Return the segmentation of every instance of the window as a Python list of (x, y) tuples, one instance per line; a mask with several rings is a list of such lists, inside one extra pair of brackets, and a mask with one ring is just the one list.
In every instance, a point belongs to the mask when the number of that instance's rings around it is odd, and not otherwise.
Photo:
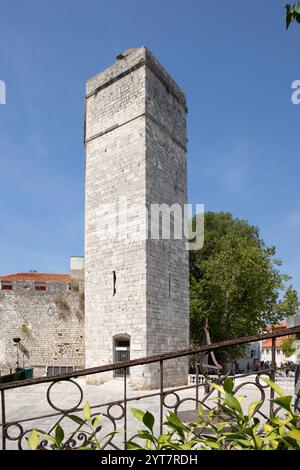
[[(126, 335), (118, 335), (113, 338), (114, 358), (114, 362), (125, 362), (130, 360), (130, 339), (129, 335), (124, 334)], [(117, 377), (123, 377), (125, 374), (125, 370), (124, 368), (121, 368), (114, 370), (114, 376)], [(129, 375), (130, 373), (130, 369), (127, 369), (126, 374)]]
[(113, 291), (112, 295), (113, 297), (116, 293), (116, 271), (113, 271)]
[(266, 348), (266, 354), (269, 355), (270, 351), (270, 349), (268, 348)]
[(281, 350), (279, 349), (276, 350), (277, 355), (279, 355), (281, 352)]
[(47, 376), (58, 375), (64, 374), (68, 372), (73, 372), (74, 370), (75, 369), (71, 366), (47, 366), (46, 371)]
[(2, 290), (11, 290), (13, 289), (12, 282), (3, 282), (2, 280), (1, 285)]
[(46, 291), (46, 283), (35, 283), (35, 290), (38, 291)]

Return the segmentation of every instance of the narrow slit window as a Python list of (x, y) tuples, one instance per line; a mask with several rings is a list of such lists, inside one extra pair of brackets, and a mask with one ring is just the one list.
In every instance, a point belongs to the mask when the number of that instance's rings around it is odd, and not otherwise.
[(168, 296), (170, 299), (171, 295), (171, 275), (169, 272), (168, 285)]
[(113, 297), (116, 293), (116, 271), (113, 271)]

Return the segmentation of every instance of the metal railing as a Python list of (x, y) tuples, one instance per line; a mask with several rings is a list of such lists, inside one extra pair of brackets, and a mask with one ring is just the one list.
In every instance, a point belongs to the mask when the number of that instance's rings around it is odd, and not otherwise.
[[(181, 409), (187, 410), (188, 402), (193, 402), (193, 410), (197, 410), (199, 402), (207, 410), (211, 409), (210, 400), (216, 390), (208, 385), (212, 375), (211, 369), (216, 369), (208, 363), (207, 358), (211, 352), (223, 351), (229, 348), (267, 339), (272, 339), (271, 354), (272, 360), (270, 368), (239, 375), (234, 391), (236, 394), (243, 386), (254, 387), (260, 396), (262, 404), (258, 407), (256, 412), (266, 420), (275, 413), (272, 402), (267, 406), (266, 399), (268, 391), (270, 399), (274, 398), (274, 390), (265, 383), (261, 383), (261, 375), (269, 375), (270, 379), (275, 382), (276, 378), (276, 338), (284, 336), (300, 334), (300, 326), (260, 335), (254, 335), (215, 343), (191, 349), (145, 357), (140, 359), (69, 372), (61, 375), (24, 380), (0, 385), (1, 405), (1, 416), (0, 429), (2, 449), (13, 448), (21, 450), (27, 448), (27, 438), (32, 429), (37, 429), (40, 433), (51, 434), (58, 424), (62, 424), (70, 415), (77, 416), (82, 413), (85, 394), (89, 395), (88, 386), (78, 379), (123, 368), (124, 374), (120, 391), (120, 399), (111, 401), (103, 400), (99, 403), (89, 403), (93, 415), (101, 413), (102, 417), (107, 424), (99, 426), (99, 432), (103, 432), (104, 427), (113, 432), (119, 430), (122, 434), (111, 434), (103, 443), (102, 448), (121, 450), (134, 435), (134, 427), (129, 421), (128, 405), (146, 400), (146, 405), (140, 407), (145, 410), (150, 403), (158, 420), (157, 432), (163, 433), (165, 413), (171, 410), (179, 414)], [(168, 366), (168, 361), (179, 358), (191, 358), (196, 356), (197, 365), (195, 383), (174, 388), (164, 387), (164, 372)], [(149, 393), (134, 391), (129, 392), (130, 378), (128, 372), (132, 367), (149, 365), (150, 364), (159, 364), (159, 388)], [(59, 383), (70, 385), (80, 394), (77, 403), (70, 406), (64, 405), (64, 396), (61, 407), (55, 403), (51, 396), (52, 389)], [(70, 430), (64, 444), (66, 449), (74, 449), (82, 446), (90, 439), (83, 430), (84, 424), (78, 421), (76, 428)], [(220, 371), (213, 380), (219, 383), (232, 374), (230, 368), (225, 371)], [(34, 414), (34, 409), (46, 397), (45, 406), (45, 412), (41, 414)], [(41, 444), (42, 448), (48, 449), (50, 445), (45, 439)], [(76, 396), (74, 392), (66, 392), (66, 399), (71, 396)], [(32, 411), (28, 417), (26, 412), (28, 408)], [(69, 419), (68, 426), (75, 423)], [(199, 380), (199, 374), (206, 379)], [(37, 391), (39, 384), (43, 389)], [(115, 415), (115, 408), (120, 410)], [(169, 403), (170, 397), (174, 403)], [(18, 416), (11, 416), (15, 412)], [(46, 405), (50, 411), (46, 411)]]

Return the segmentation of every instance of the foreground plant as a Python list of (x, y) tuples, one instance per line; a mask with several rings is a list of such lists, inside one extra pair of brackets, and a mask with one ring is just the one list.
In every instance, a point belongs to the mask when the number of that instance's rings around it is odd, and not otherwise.
[(183, 450), (191, 449), (196, 450), (300, 450), (300, 414), (295, 413), (292, 408), (292, 396), (286, 396), (280, 387), (269, 380), (264, 379), (267, 384), (274, 389), (279, 396), (272, 400), (278, 407), (277, 414), (284, 411), (284, 417), (274, 416), (266, 423), (261, 423), (259, 419), (254, 416), (261, 405), (261, 401), (254, 402), (249, 405), (247, 414), (244, 414), (241, 404), (244, 397), (236, 397), (233, 393), (233, 379), (226, 379), (223, 387), (214, 383), (209, 383), (222, 395), (217, 401), (218, 405), (211, 411), (205, 412), (200, 404), (199, 409), (199, 421), (187, 425), (182, 422), (175, 413), (171, 412), (167, 415), (165, 424), (168, 429), (168, 433), (157, 436), (153, 433), (154, 423), (154, 416), (147, 411), (146, 413), (136, 409), (132, 409), (133, 415), (147, 427), (139, 431), (136, 438), (128, 442), (128, 449), (135, 450), (147, 449), (164, 450), (170, 449)]
[[(27, 440), (29, 450), (36, 450), (46, 449), (53, 450), (68, 450), (72, 449), (77, 450), (101, 450), (103, 446), (102, 443), (105, 441), (111, 436), (117, 433), (119, 431), (114, 431), (107, 434), (100, 439), (98, 435), (102, 428), (101, 424), (102, 414), (92, 415), (90, 407), (88, 403), (86, 403), (83, 412), (83, 418), (76, 415), (66, 415), (65, 417), (75, 422), (78, 426), (77, 430), (66, 435), (60, 424), (57, 424), (52, 434), (47, 434), (37, 430), (32, 430)], [(76, 447), (78, 440), (82, 444)]]
[[(211, 382), (210, 386), (215, 388), (219, 393), (215, 407), (206, 412), (200, 404), (198, 408), (199, 418), (196, 422), (187, 424), (182, 422), (174, 412), (169, 412), (164, 423), (167, 428), (167, 433), (158, 435), (155, 434), (155, 418), (149, 411), (145, 412), (135, 408), (131, 410), (136, 419), (143, 423), (144, 429), (139, 430), (136, 436), (126, 443), (128, 450), (234, 450), (300, 450), (300, 414), (294, 411), (292, 405), (292, 397), (286, 395), (278, 385), (267, 379), (262, 379), (279, 395), (271, 401), (277, 406), (276, 415), (272, 417), (266, 422), (262, 422), (255, 416), (263, 401), (257, 401), (250, 404), (245, 415), (241, 404), (245, 396), (235, 396), (233, 388), (234, 384), (232, 378), (227, 378), (222, 386)], [(119, 431), (114, 431), (99, 439), (99, 433), (102, 428), (101, 421), (102, 415), (91, 415), (90, 405), (86, 403), (84, 410), (84, 419), (74, 415), (65, 415), (69, 419), (78, 424), (78, 429), (67, 436), (59, 423), (52, 434), (46, 434), (33, 429), (28, 438), (28, 447), (32, 450), (44, 449), (59, 450), (71, 449), (82, 450), (101, 450), (106, 444), (102, 443)], [(81, 445), (77, 446), (80, 441)]]

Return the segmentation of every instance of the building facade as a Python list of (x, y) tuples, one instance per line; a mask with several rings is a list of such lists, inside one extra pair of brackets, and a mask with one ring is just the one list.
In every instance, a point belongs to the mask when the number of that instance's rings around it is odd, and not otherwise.
[[(276, 366), (279, 367), (287, 363), (287, 362), (291, 362), (296, 363), (297, 361), (297, 352), (296, 341), (294, 342), (294, 346), (296, 350), (295, 353), (290, 356), (286, 356), (283, 349), (283, 343), (287, 340), (288, 336), (285, 336), (276, 338), (275, 347), (276, 345), (275, 352), (275, 356)], [(262, 362), (271, 364), (272, 360), (272, 339), (262, 340), (261, 349), (261, 360)], [(284, 330), (288, 327), (290, 322), (296, 317), (294, 316), (289, 319), (288, 323), (287, 321), (280, 324), (272, 326), (272, 330), (279, 331)]]
[[(62, 371), (64, 367), (83, 368), (85, 363), (84, 322), (84, 294), (79, 279), (84, 277), (81, 269), (73, 274), (47, 274), (39, 273), (35, 271), (13, 274), (0, 277), (0, 370), (3, 374), (16, 367), (17, 357), (17, 349), (13, 338), (20, 338), (22, 349), (19, 354), (19, 366), (34, 367), (34, 376), (44, 375), (47, 371), (47, 367), (52, 369), (53, 373)], [(79, 265), (81, 261), (73, 259), (73, 263)]]
[[(165, 204), (169, 207), (177, 203), (182, 209), (187, 200), (186, 143), (186, 103), (184, 94), (166, 71), (145, 47), (130, 49), (119, 55), (115, 64), (87, 81), (85, 123), (85, 144), (86, 162), (85, 185), (86, 190), (85, 223), (85, 300), (86, 366), (90, 367), (113, 362), (120, 359), (133, 359), (187, 348), (189, 344), (188, 279), (188, 254), (184, 239), (154, 239), (149, 236), (149, 214), (153, 205)], [(157, 387), (159, 382), (159, 371), (154, 365), (131, 369), (131, 381), (140, 388)], [(188, 363), (180, 358), (166, 363), (165, 384), (181, 384), (187, 382)], [(112, 377), (111, 373), (102, 376), (104, 380)], [(96, 383), (100, 377), (92, 377)]]

